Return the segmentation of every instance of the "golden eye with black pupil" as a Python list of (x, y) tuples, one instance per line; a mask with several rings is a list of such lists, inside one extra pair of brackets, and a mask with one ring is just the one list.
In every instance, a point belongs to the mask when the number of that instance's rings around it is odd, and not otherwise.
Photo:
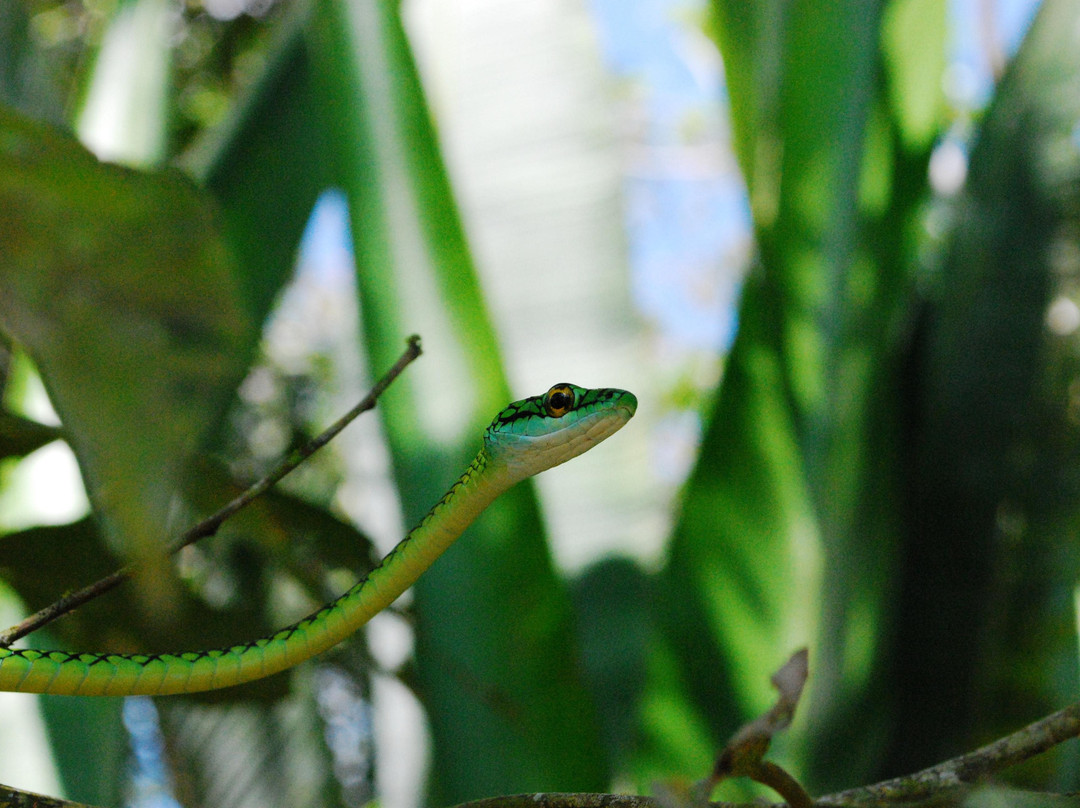
[(575, 396), (573, 391), (568, 385), (558, 385), (553, 387), (545, 394), (543, 402), (545, 411), (548, 416), (557, 418), (563, 416), (573, 408)]

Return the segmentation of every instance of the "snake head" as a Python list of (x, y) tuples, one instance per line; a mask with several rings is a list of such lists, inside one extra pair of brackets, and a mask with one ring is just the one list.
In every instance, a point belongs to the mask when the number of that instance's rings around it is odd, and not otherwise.
[(490, 461), (501, 464), (517, 481), (567, 461), (583, 453), (615, 432), (631, 419), (637, 409), (637, 398), (628, 391), (611, 388), (590, 389), (567, 383), (553, 385), (546, 393), (514, 402), (497, 415), (485, 432), (484, 445)]

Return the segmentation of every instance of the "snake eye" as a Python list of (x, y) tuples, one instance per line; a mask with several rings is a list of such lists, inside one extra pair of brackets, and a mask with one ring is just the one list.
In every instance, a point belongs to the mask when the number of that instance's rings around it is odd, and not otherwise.
[(543, 402), (545, 411), (548, 416), (557, 418), (563, 416), (572, 409), (574, 405), (575, 397), (573, 390), (567, 385), (556, 385), (545, 394)]

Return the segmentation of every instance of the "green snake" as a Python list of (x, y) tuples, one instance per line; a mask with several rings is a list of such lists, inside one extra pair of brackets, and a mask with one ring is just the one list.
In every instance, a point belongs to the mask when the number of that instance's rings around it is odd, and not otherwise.
[(638, 402), (633, 394), (619, 389), (588, 389), (560, 383), (541, 395), (514, 402), (498, 414), (484, 433), (483, 447), (461, 477), (407, 536), (367, 576), (335, 600), (291, 626), (251, 642), (217, 650), (158, 654), (80, 653), (31, 649), (0, 649), (0, 690), (65, 695), (167, 695), (223, 688), (271, 675), (319, 654), (347, 638), (409, 588), (499, 494), (521, 480), (576, 457), (621, 428), (635, 413)]

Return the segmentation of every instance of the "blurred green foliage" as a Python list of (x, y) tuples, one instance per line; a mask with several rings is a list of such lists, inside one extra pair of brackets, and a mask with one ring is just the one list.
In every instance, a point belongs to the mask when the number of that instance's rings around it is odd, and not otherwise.
[[(1065, 0), (1045, 0), (968, 143), (958, 144), (942, 89), (948, 31), (944, 4), (933, 0), (853, 3), (713, 0), (709, 25), (724, 59), (736, 153), (748, 189), (758, 251), (740, 302), (739, 327), (660, 569), (609, 559), (568, 582), (552, 566), (531, 487), (509, 493), (415, 587), (415, 661), (399, 675), (421, 697), (434, 741), (428, 800), (438, 804), (532, 790), (585, 791), (705, 775), (728, 733), (770, 704), (769, 674), (801, 644), (810, 646), (809, 692), (778, 755), (817, 794), (932, 765), (1075, 699), (1078, 475), (1080, 227), (1080, 9)], [(348, 196), (367, 359), (376, 372), (394, 360), (405, 336), (408, 290), (419, 272), (436, 292), (457, 342), (460, 437), (432, 444), (415, 383), (405, 376), (379, 405), (407, 518), (415, 522), (468, 457), (485, 422), (509, 398), (498, 346), (397, 2), (317, 0), (223, 23), (188, 8), (167, 76), (163, 154), (187, 171), (100, 164), (68, 133), (108, 29), (132, 5), (161, 9), (153, 0), (81, 6), (0, 2), (0, 321), (7, 349), (28, 353), (40, 372), (83, 471), (95, 518), (9, 533), (0, 543), (2, 576), (32, 609), (157, 544), (168, 521), (206, 513), (235, 490), (213, 448), (229, 432), (228, 405), (255, 356), (259, 332), (293, 267), (297, 243), (319, 193), (333, 185)], [(364, 538), (318, 503), (282, 495), (264, 502), (203, 549), (206, 564), (232, 581), (228, 598), (208, 597), (212, 576), (163, 566), (54, 627), (56, 640), (75, 648), (206, 647), (257, 635), (302, 608), (279, 585), (289, 580), (309, 605), (327, 598), (329, 568), (365, 569)], [(201, 699), (160, 700), (176, 793), (185, 805), (352, 805), (336, 778), (311, 664), (292, 675)], [(128, 778), (117, 704), (73, 705), (51, 701), (44, 711), (64, 788), (74, 799), (116, 805)], [(6, 409), (0, 413), (0, 455), (14, 463), (58, 434)], [(1067, 749), (1016, 772), (1013, 785), (1076, 790), (1076, 755)], [(943, 141), (968, 151), (964, 188), (942, 195), (931, 186), (931, 157)], [(330, 656), (365, 695), (369, 665), (360, 638)]]

